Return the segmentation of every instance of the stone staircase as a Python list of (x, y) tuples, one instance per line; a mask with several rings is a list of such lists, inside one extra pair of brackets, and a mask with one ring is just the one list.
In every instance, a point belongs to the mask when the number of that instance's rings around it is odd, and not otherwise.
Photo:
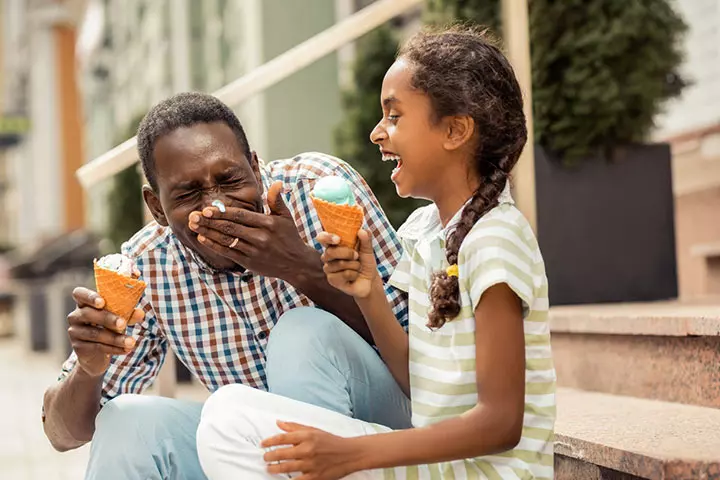
[(720, 299), (691, 304), (675, 302), (619, 305), (594, 305), (551, 308), (552, 339), (558, 378), (558, 419), (556, 427), (556, 480), (694, 479), (720, 479)]

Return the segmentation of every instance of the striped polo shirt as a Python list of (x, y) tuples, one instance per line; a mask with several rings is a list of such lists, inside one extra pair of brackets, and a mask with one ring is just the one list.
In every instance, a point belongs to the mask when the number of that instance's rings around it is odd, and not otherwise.
[(398, 232), (404, 248), (404, 254), (390, 280), (390, 284), (409, 293), (409, 363), (413, 426), (420, 427), (460, 415), (474, 407), (478, 400), (475, 364), (476, 351), (474, 311), (486, 289), (501, 282), (507, 284), (522, 301), (525, 339), (526, 374), (524, 426), (520, 443), (512, 450), (500, 454), (439, 464), (408, 467), (386, 471), (386, 478), (423, 478), (462, 479), (471, 478), (510, 479), (553, 478), (553, 436), (555, 413), (555, 374), (551, 353), (548, 314), (548, 288), (543, 260), (535, 237), (527, 221), (515, 206), (508, 185), (501, 196), (499, 205), (491, 210), (476, 223), (460, 246), (458, 262), (461, 309), (459, 316), (433, 332), (426, 325), (430, 306), (429, 289), (432, 273), (449, 267), (444, 252), (446, 235), (461, 216), (461, 210), (443, 229), (437, 208), (434, 204), (416, 210)]

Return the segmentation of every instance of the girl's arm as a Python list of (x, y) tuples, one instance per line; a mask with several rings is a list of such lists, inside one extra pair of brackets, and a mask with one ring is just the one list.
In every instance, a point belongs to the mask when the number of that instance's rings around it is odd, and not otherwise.
[(486, 290), (475, 310), (476, 332), (476, 374), (479, 396), (477, 405), (463, 415), (426, 427), (347, 439), (348, 448), (361, 452), (352, 471), (410, 465), (434, 463), (494, 454), (512, 449), (520, 441), (523, 425), (525, 378), (525, 351), (522, 312), (520, 300), (507, 284), (498, 284)]
[(383, 284), (379, 276), (376, 277), (371, 286), (370, 294), (364, 298), (356, 298), (356, 302), (368, 325), (382, 358), (396, 381), (406, 396), (410, 397), (409, 376), (409, 346), (407, 334), (397, 320), (388, 301)]
[(409, 397), (408, 348), (408, 336), (397, 320), (388, 301), (381, 276), (379, 275), (370, 237), (367, 231), (361, 229), (358, 233), (358, 251), (337, 245), (339, 239), (325, 232), (318, 235), (318, 241), (327, 248), (321, 258), (325, 264), (324, 269), (329, 283), (341, 291), (354, 297), (368, 326), (383, 359), (395, 379), (405, 394)]

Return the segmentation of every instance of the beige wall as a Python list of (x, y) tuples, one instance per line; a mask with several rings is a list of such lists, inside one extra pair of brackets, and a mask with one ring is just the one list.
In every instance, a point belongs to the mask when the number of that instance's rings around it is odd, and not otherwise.
[(680, 298), (693, 298), (710, 295), (720, 295), (720, 278), (718, 278), (717, 258), (711, 262), (700, 251), (714, 245), (720, 246), (720, 184), (717, 173), (720, 169), (720, 128), (717, 132), (713, 129), (707, 129), (677, 138), (672, 141), (676, 206), (676, 235)]

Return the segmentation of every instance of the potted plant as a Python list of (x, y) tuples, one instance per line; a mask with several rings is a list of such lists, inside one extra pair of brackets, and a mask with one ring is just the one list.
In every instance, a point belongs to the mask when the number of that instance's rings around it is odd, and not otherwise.
[[(671, 153), (668, 145), (644, 143), (653, 127), (653, 121), (667, 100), (678, 95), (686, 84), (678, 72), (682, 57), (679, 40), (687, 27), (667, 0), (531, 0), (529, 7), (535, 146), (537, 229), (551, 287), (551, 304), (567, 304), (657, 300), (677, 297), (677, 282), (674, 233), (674, 201), (671, 177)], [(435, 23), (451, 20), (470, 21), (486, 25), (500, 35), (500, 6), (498, 0), (427, 0), (427, 21)]]

